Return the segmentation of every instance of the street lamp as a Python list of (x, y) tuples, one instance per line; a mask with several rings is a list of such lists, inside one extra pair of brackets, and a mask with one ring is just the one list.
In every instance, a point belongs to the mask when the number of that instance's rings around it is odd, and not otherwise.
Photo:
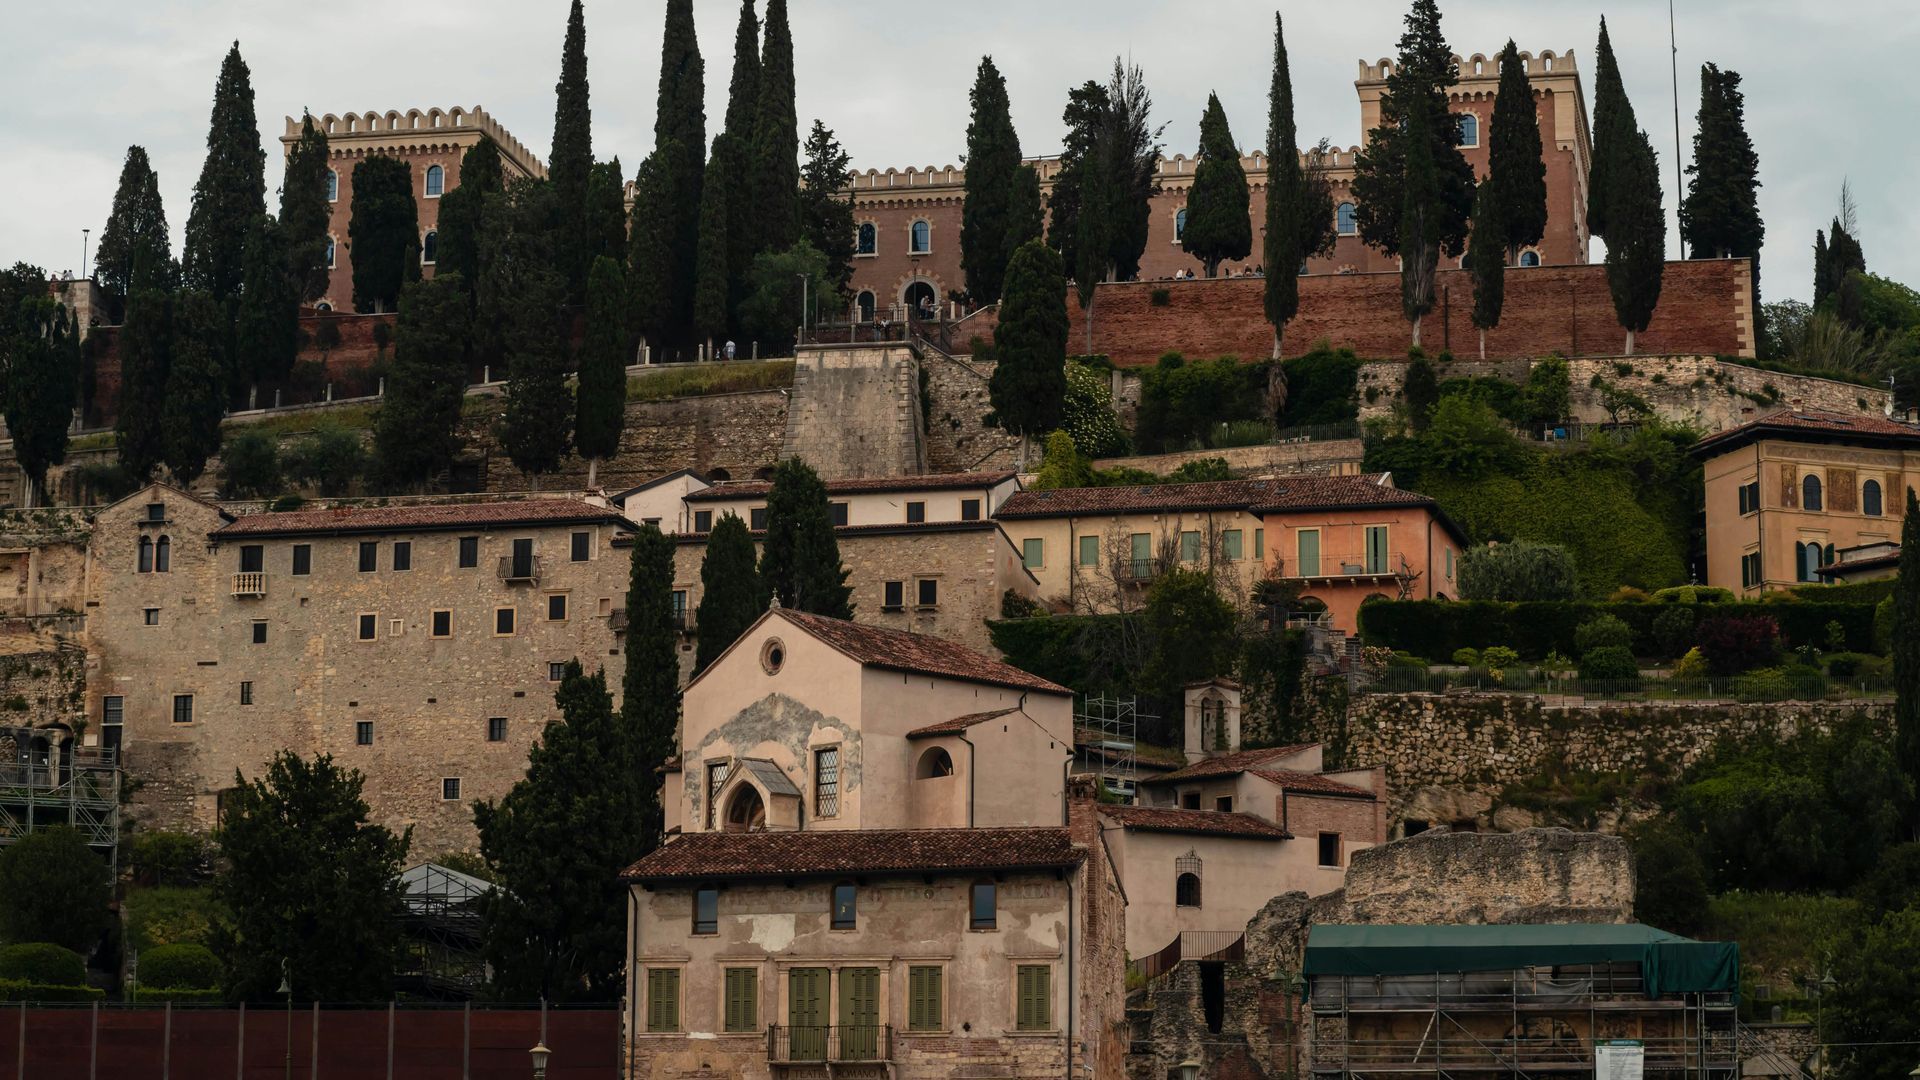
[(285, 996), (286, 1006), (286, 1026), (285, 1073), (287, 1080), (291, 1080), (292, 1039), (292, 1018), (291, 1003), (292, 987), (290, 979), (290, 964), (287, 958), (282, 957), (282, 981), (277, 991)]
[(807, 312), (808, 302), (808, 274), (799, 272), (796, 276), (800, 279), (802, 286), (802, 302), (800, 340), (803, 344), (806, 340), (806, 333), (808, 322)]
[(542, 1041), (530, 1049), (529, 1053), (531, 1058), (535, 1080), (544, 1080), (551, 1051)]
[(1201, 1064), (1197, 1061), (1190, 1058), (1177, 1065), (1181, 1080), (1198, 1080)]

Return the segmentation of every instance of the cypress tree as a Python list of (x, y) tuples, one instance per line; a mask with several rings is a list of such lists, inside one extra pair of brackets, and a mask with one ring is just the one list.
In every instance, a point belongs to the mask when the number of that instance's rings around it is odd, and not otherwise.
[(693, 324), (697, 336), (710, 347), (726, 336), (731, 316), (729, 268), (728, 263), (730, 222), (727, 215), (729, 174), (725, 153), (732, 139), (725, 133), (715, 138), (714, 153), (707, 167), (700, 206), (700, 229), (693, 304)]
[(1504, 303), (1504, 273), (1508, 251), (1506, 240), (1508, 229), (1494, 179), (1490, 177), (1479, 186), (1471, 228), (1467, 260), (1473, 284), (1474, 298), (1472, 321), (1478, 332), (1480, 359), (1486, 358), (1486, 331), (1499, 325)]
[(588, 488), (596, 486), (598, 463), (617, 452), (624, 426), (627, 382), (626, 367), (630, 353), (626, 322), (626, 282), (618, 263), (607, 256), (597, 258), (589, 275), (585, 332), (577, 363), (575, 442), (577, 452), (589, 459)]
[(596, 245), (589, 236), (587, 198), (591, 171), (594, 166), (592, 152), (590, 99), (585, 48), (584, 14), (581, 0), (572, 0), (565, 36), (561, 68), (556, 87), (556, 109), (548, 176), (556, 201), (558, 232), (554, 243), (558, 267), (563, 277), (569, 301), (576, 302), (584, 297), (586, 278)]
[(724, 132), (743, 142), (751, 142), (758, 105), (761, 68), (759, 53), (760, 25), (755, 13), (754, 0), (742, 0), (734, 45), (734, 61), (730, 79), (728, 101), (724, 119)]
[(1756, 198), (1759, 186), (1757, 154), (1744, 125), (1744, 98), (1740, 89), (1741, 75), (1707, 62), (1701, 69), (1701, 96), (1691, 164), (1685, 170), (1692, 178), (1680, 205), (1679, 216), (1682, 238), (1694, 259), (1744, 257), (1752, 261), (1753, 311), (1759, 318), (1759, 258), (1765, 231)]
[(681, 194), (677, 185), (687, 175), (679, 160), (686, 154), (679, 142), (668, 142), (658, 147), (643, 162), (637, 174), (629, 242), (630, 329), (634, 335), (647, 338), (663, 361), (665, 345), (678, 337), (680, 301), (689, 279), (679, 276), (676, 242), (678, 223), (675, 217)]
[[(1024, 165), (1015, 173), (1008, 216), (1009, 228), (1007, 249), (1010, 253), (1031, 240), (1043, 239), (1045, 215), (1044, 199), (1041, 193), (1038, 174), (1032, 166)], [(850, 226), (852, 222), (851, 204), (849, 199), (847, 218)]]
[[(704, 68), (694, 26), (692, 0), (667, 0), (655, 128), (654, 163), (672, 174), (653, 186), (660, 204), (643, 210), (637, 197), (634, 212), (660, 216), (668, 262), (647, 272), (661, 274), (667, 287), (657, 294), (666, 307), (664, 316), (649, 331), (657, 343), (686, 341), (690, 330), (692, 290), (689, 286), (696, 276), (699, 208), (702, 191), (704, 157), (707, 146), (704, 107)], [(635, 265), (634, 288), (651, 283)], [(669, 152), (670, 143), (680, 149)]]
[(1070, 90), (1063, 116), (1066, 130), (1060, 162), (1047, 203), (1049, 214), (1046, 239), (1049, 246), (1061, 255), (1064, 265), (1077, 271), (1079, 267), (1079, 249), (1081, 189), (1100, 168), (1099, 158), (1106, 144), (1104, 128), (1110, 107), (1104, 86), (1091, 80)]
[(187, 287), (204, 291), (223, 304), (232, 300), (241, 292), (243, 248), (254, 218), (266, 212), (264, 164), (249, 72), (235, 41), (225, 58), (217, 81), (202, 172), (194, 188), (183, 248), (182, 275)]
[(468, 308), (466, 284), (457, 273), (448, 272), (408, 284), (401, 293), (396, 324), (395, 357), (386, 380), (386, 390), (375, 419), (373, 435), (373, 470), (387, 488), (422, 491), (436, 476), (449, 469), (464, 443), (458, 431), (466, 383)]
[[(1491, 117), (1488, 179), (1494, 186), (1494, 201), (1504, 232), (1502, 258), (1511, 261), (1517, 249), (1538, 243), (1544, 234), (1548, 215), (1544, 160), (1534, 96), (1514, 42), (1509, 39), (1499, 58), (1499, 84)], [(1478, 225), (1479, 210), (1476, 206), (1475, 229)]]
[(176, 482), (189, 487), (204, 471), (207, 460), (218, 453), (222, 440), (221, 426), (227, 394), (225, 347), (229, 335), (223, 305), (205, 290), (187, 290), (175, 299), (169, 338), (169, 364), (160, 421), (162, 459)]
[(1284, 326), (1297, 314), (1299, 306), (1298, 275), (1288, 270), (1299, 267), (1310, 254), (1307, 248), (1311, 217), (1322, 209), (1308, 204), (1308, 190), (1299, 155), (1290, 72), (1281, 16), (1276, 12), (1266, 149), (1267, 169), (1264, 212), (1265, 230), (1262, 240), (1262, 264), (1267, 271), (1263, 284), (1263, 307), (1273, 333), (1268, 395), (1278, 412), (1286, 398), (1286, 380), (1281, 358)]
[(128, 147), (110, 213), (95, 253), (95, 276), (108, 299), (110, 321), (123, 320), (126, 301), (130, 292), (136, 251), (143, 245), (162, 261), (172, 258), (164, 208), (154, 172), (143, 146)]
[(787, 608), (839, 619), (854, 618), (847, 570), (842, 564), (834, 531), (826, 486), (815, 471), (798, 457), (785, 458), (775, 469), (767, 502), (767, 530), (759, 569), (763, 584)]
[(716, 138), (713, 158), (726, 169), (727, 220), (733, 225), (728, 231), (729, 308), (735, 310), (744, 296), (753, 258), (762, 247), (757, 229), (752, 171), (753, 140), (760, 81), (759, 37), (761, 28), (754, 9), (754, 0), (743, 0), (734, 45), (734, 59), (723, 132), (730, 137), (723, 146)]
[(1252, 242), (1248, 185), (1238, 150), (1217, 94), (1211, 94), (1200, 122), (1200, 142), (1194, 179), (1188, 198), (1187, 220), (1182, 240), (1184, 249), (1202, 262), (1207, 278), (1215, 278), (1220, 262), (1231, 259), (1243, 259), (1250, 253)]
[(1005, 294), (993, 340), (997, 363), (989, 381), (989, 396), (999, 426), (1022, 437), (1022, 453), (1033, 438), (1043, 437), (1061, 424), (1066, 393), (1065, 352), (1070, 327), (1064, 299), (1064, 274), (1059, 257), (1043, 243), (1035, 239), (1018, 248), (1008, 266)]
[[(1438, 252), (1457, 258), (1464, 250), (1475, 191), (1474, 170), (1459, 151), (1460, 128), (1448, 105), (1447, 89), (1457, 83), (1457, 66), (1440, 27), (1440, 15), (1433, 0), (1415, 0), (1398, 43), (1398, 61), (1387, 81), (1387, 93), (1381, 104), (1381, 120), (1356, 158), (1351, 188), (1356, 204), (1356, 220), (1362, 240), (1389, 256), (1404, 255), (1400, 245), (1408, 235), (1430, 237)], [(1408, 191), (1416, 168), (1423, 170), (1419, 198), (1423, 216), (1432, 219), (1410, 230), (1401, 218), (1410, 204)], [(1416, 113), (1426, 146), (1417, 163), (1410, 144)]]
[(1436, 373), (1432, 363), (1423, 356), (1416, 356), (1408, 363), (1403, 380), (1403, 399), (1407, 407), (1409, 422), (1415, 432), (1422, 432), (1428, 428), (1433, 412), (1441, 396)]
[(499, 223), (488, 226), (496, 250), (485, 254), (488, 264), (480, 295), (480, 307), (497, 326), (499, 345), (507, 371), (504, 408), (499, 427), (500, 442), (515, 466), (535, 477), (556, 470), (566, 453), (572, 430), (573, 403), (566, 382), (568, 321), (564, 305), (564, 284), (553, 267), (551, 237), (544, 225), (552, 219), (551, 193), (544, 184), (523, 180), (498, 197)]
[(256, 218), (248, 237), (243, 262), (243, 289), (235, 319), (233, 368), (229, 384), (237, 391), (240, 386), (256, 387), (262, 382), (284, 378), (292, 370), (298, 350), (300, 287), (290, 271), (290, 258), (282, 224), (264, 213)]
[[(1895, 709), (1895, 759), (1915, 790), (1920, 792), (1920, 505), (1910, 487), (1904, 513), (1899, 567), (1891, 603), (1893, 618), (1891, 648), (1896, 696)], [(1905, 816), (1910, 834), (1920, 839), (1920, 802), (1910, 797)]]
[(799, 237), (798, 195), (799, 187), (799, 142), (797, 126), (793, 43), (788, 21), (786, 0), (768, 0), (766, 13), (753, 141), (753, 192), (760, 223), (757, 238), (759, 251), (786, 251)]
[(638, 843), (643, 854), (660, 845), (663, 828), (663, 810), (658, 796), (661, 770), (677, 750), (675, 743), (681, 702), (677, 628), (672, 600), (674, 542), (653, 525), (644, 525), (634, 536), (629, 590), (626, 598), (625, 665), (622, 699), (623, 728), (632, 752), (631, 774), (641, 778), (647, 792)]
[(316, 301), (326, 294), (329, 278), (325, 250), (332, 209), (326, 195), (329, 153), (327, 136), (308, 114), (303, 114), (300, 137), (286, 157), (281, 192), (279, 222), (286, 249), (288, 268), (300, 303)]
[(706, 668), (768, 608), (768, 593), (756, 567), (754, 545), (748, 527), (738, 516), (728, 512), (710, 530), (701, 569), (702, 596), (696, 612), (696, 673)]
[(1111, 111), (1105, 115), (1107, 130), (1103, 141), (1106, 155), (1107, 245), (1106, 260), (1116, 281), (1135, 279), (1146, 247), (1151, 214), (1151, 199), (1159, 190), (1156, 178), (1161, 148), (1158, 139), (1165, 126), (1151, 127), (1151, 97), (1145, 85), (1143, 70), (1137, 65), (1126, 65), (1116, 56), (1105, 94)]
[(999, 300), (1007, 264), (1013, 249), (1013, 200), (1017, 174), (1023, 166), (1019, 142), (1012, 123), (1005, 81), (989, 55), (981, 59), (970, 95), (972, 111), (967, 134), (961, 237), (961, 263), (969, 296), (976, 304), (989, 305)]
[(471, 296), (482, 278), (481, 239), (486, 198), (504, 191), (504, 178), (498, 145), (485, 134), (463, 154), (457, 186), (443, 195), (439, 205), (437, 223), (437, 274), (459, 274)]
[(1604, 17), (1601, 18), (1596, 51), (1596, 67), (1593, 118), (1593, 156), (1588, 179), (1587, 225), (1591, 235), (1607, 238), (1610, 227), (1609, 218), (1614, 177), (1622, 162), (1630, 159), (1639, 130), (1631, 104), (1626, 96)]
[(353, 171), (349, 242), (352, 253), (353, 305), (361, 313), (391, 311), (395, 309), (402, 286), (420, 276), (417, 207), (412, 187), (410, 163), (388, 156), (370, 156), (357, 163)]
[[(44, 494), (47, 469), (64, 461), (75, 406), (80, 364), (79, 336), (67, 308), (44, 291), (20, 301), (12, 311), (0, 311), (0, 393), (4, 393), (4, 415), (16, 462), (29, 481), (29, 506), (33, 505), (32, 494)], [(32, 276), (36, 283), (45, 282), (45, 274), (36, 269)]]
[(595, 163), (590, 174), (586, 195), (585, 236), (590, 260), (607, 257), (621, 264), (625, 263), (627, 243), (627, 214), (624, 191), (624, 176), (619, 159), (615, 157), (612, 161)]
[(1665, 258), (1666, 231), (1657, 159), (1646, 133), (1637, 131), (1634, 142), (1615, 145), (1626, 153), (1611, 165), (1606, 266), (1608, 282), (1618, 320), (1626, 332), (1625, 353), (1633, 354), (1636, 334), (1647, 328), (1660, 295)]
[(115, 425), (118, 462), (134, 480), (145, 482), (164, 459), (161, 416), (169, 374), (169, 333), (172, 302), (162, 258), (144, 246), (136, 251), (125, 318), (120, 332), (121, 386)]
[(1422, 108), (1409, 109), (1404, 130), (1404, 168), (1401, 191), (1403, 201), (1399, 217), (1400, 231), (1397, 246), (1400, 257), (1403, 313), (1411, 325), (1412, 347), (1420, 348), (1423, 316), (1432, 309), (1437, 266), (1444, 238), (1446, 208), (1444, 204), (1439, 174), (1433, 155), (1433, 142), (1428, 136), (1428, 126), (1433, 120), (1433, 110)]
[[(855, 240), (855, 225), (850, 187), (852, 180), (849, 157), (828, 128), (815, 119), (805, 148), (806, 162), (802, 171), (801, 214), (803, 239), (826, 257), (828, 277), (843, 300), (852, 275)], [(1037, 185), (1033, 191), (1037, 201)]]

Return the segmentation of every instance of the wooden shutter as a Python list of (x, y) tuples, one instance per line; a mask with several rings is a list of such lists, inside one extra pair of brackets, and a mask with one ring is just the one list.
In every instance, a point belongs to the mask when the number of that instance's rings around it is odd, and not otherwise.
[(913, 1030), (936, 1030), (941, 1027), (942, 1011), (942, 969), (936, 966), (916, 966), (909, 969), (909, 1028)]
[(725, 1030), (729, 1032), (750, 1032), (757, 1029), (757, 970), (750, 968), (728, 968), (725, 974)]
[(1051, 1015), (1050, 1000), (1050, 968), (1046, 965), (1020, 965), (1017, 970), (1017, 1030), (1047, 1030), (1050, 1026)]
[(671, 1032), (679, 1030), (678, 1004), (680, 972), (676, 969), (648, 969), (647, 1015), (649, 1032)]

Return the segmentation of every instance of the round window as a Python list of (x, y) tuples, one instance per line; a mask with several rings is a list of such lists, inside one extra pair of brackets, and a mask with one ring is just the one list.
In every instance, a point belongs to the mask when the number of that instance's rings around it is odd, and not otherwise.
[(761, 663), (765, 671), (770, 675), (778, 673), (784, 663), (785, 655), (784, 644), (778, 639), (769, 639), (765, 644), (761, 652)]

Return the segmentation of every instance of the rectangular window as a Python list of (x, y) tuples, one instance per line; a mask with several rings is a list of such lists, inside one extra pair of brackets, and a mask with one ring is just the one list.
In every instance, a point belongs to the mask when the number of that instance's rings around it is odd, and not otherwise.
[(1023, 566), (1029, 569), (1036, 569), (1044, 567), (1044, 540), (1040, 538), (1027, 538), (1022, 541), (1022, 552)]
[(262, 545), (244, 545), (240, 547), (239, 562), (239, 573), (258, 573), (264, 571), (264, 549)]
[(693, 918), (693, 934), (717, 934), (718, 902), (718, 888), (708, 886), (696, 889)]
[(919, 579), (916, 583), (916, 606), (922, 608), (938, 607), (938, 581), (934, 579)]
[(291, 574), (297, 576), (306, 576), (311, 574), (312, 562), (312, 549), (310, 544), (296, 544), (292, 546), (291, 565)]
[(767, 526), (767, 509), (764, 505), (750, 508), (749, 513), (749, 526), (751, 531), (764, 531)]
[(971, 499), (962, 499), (960, 505), (960, 518), (964, 521), (975, 521), (981, 519), (981, 499), (975, 498)]
[(695, 511), (693, 518), (693, 526), (694, 532), (703, 534), (711, 531), (713, 522), (713, 511), (709, 510)]
[(460, 797), (460, 777), (448, 777), (442, 779), (442, 801), (458, 801)]
[(576, 531), (570, 535), (570, 561), (578, 562), (589, 561), (591, 556), (591, 532), (585, 531)]
[(357, 745), (365, 746), (372, 745), (374, 734), (374, 725), (372, 721), (357, 721), (355, 725), (355, 740)]
[(1738, 510), (1741, 515), (1757, 512), (1761, 509), (1759, 481), (1756, 481), (1741, 485), (1738, 489)]
[(903, 609), (905, 605), (904, 599), (905, 581), (888, 581), (883, 583), (883, 611), (898, 611)]
[(358, 544), (358, 571), (363, 573), (377, 570), (378, 551), (379, 543), (372, 541), (363, 541)]
[(1216, 812), (1229, 813), (1233, 811), (1233, 798), (1230, 796), (1218, 796), (1215, 800), (1215, 808)]
[(1094, 567), (1100, 564), (1100, 541), (1098, 536), (1092, 535), (1079, 536), (1079, 565), (1083, 567)]
[(909, 966), (909, 993), (908, 1030), (924, 1031), (939, 1030), (943, 1027), (943, 969), (938, 966)]
[(1318, 835), (1318, 864), (1323, 867), (1337, 867), (1341, 865), (1341, 838), (1339, 833), (1323, 832)]
[(1129, 545), (1127, 575), (1136, 580), (1150, 577), (1152, 564), (1151, 535), (1144, 533), (1137, 533), (1129, 535)]
[(680, 1031), (679, 1009), (680, 970), (668, 968), (648, 968), (647, 973), (647, 1030), (651, 1033), (670, 1033)]
[(563, 680), (565, 676), (566, 666), (565, 662), (549, 662), (548, 666), (549, 668), (548, 679), (552, 682), (558, 682)]
[(724, 1031), (731, 1033), (757, 1033), (757, 1005), (758, 1001), (757, 970), (753, 968), (726, 968), (724, 975)]
[(718, 799), (730, 772), (730, 761), (707, 762), (706, 769), (705, 819), (708, 830), (714, 828), (717, 823), (717, 807)]
[(906, 505), (906, 522), (911, 523), (923, 523), (925, 519), (925, 501), (908, 501)]
[(549, 621), (565, 621), (567, 617), (567, 594), (549, 594), (547, 598), (547, 617)]
[(249, 706), (253, 704), (253, 685), (252, 681), (242, 681), (240, 684), (240, 704), (244, 706)]
[(1316, 529), (1304, 529), (1296, 533), (1297, 547), (1297, 561), (1296, 566), (1297, 576), (1314, 577), (1320, 575), (1320, 532)]
[(375, 640), (377, 633), (377, 614), (363, 613), (358, 615), (357, 638), (361, 641), (370, 641)]
[(157, 502), (145, 505), (147, 522), (163, 523), (166, 521), (165, 510), (165, 504)]
[(1180, 797), (1182, 808), (1196, 810), (1200, 809), (1200, 793), (1197, 791), (1188, 791), (1182, 793)]
[(252, 644), (266, 644), (268, 637), (268, 623), (263, 620), (253, 620), (250, 627), (251, 640)]
[(458, 539), (458, 568), (470, 568), (477, 567), (479, 556), (479, 536), (465, 536)]
[(997, 925), (997, 886), (991, 881), (973, 882), (970, 892), (970, 930), (994, 930)]
[(172, 718), (174, 723), (179, 724), (191, 723), (194, 719), (194, 697), (190, 694), (175, 694), (173, 698)]
[(1051, 1008), (1050, 995), (1051, 969), (1049, 965), (1041, 964), (1033, 965), (1023, 964), (1017, 966), (1017, 1030), (1048, 1030), (1051, 1026)]
[(508, 607), (495, 609), (495, 636), (512, 636), (515, 632), (515, 609)]
[(1179, 534), (1180, 556), (1181, 561), (1190, 563), (1199, 562), (1201, 555), (1201, 535), (1199, 531), (1183, 531)]
[(1452, 548), (1446, 548), (1444, 551), (1444, 563), (1445, 575), (1448, 580), (1452, 580), (1454, 575), (1454, 568), (1455, 554)]
[(431, 614), (430, 636), (437, 638), (447, 638), (451, 636), (451, 610), (433, 610)]
[(124, 697), (116, 695), (109, 695), (102, 698), (102, 746), (109, 751), (117, 751), (121, 745), (124, 726)]
[(849, 504), (843, 501), (830, 503), (830, 514), (832, 525), (839, 527), (843, 527), (849, 524)]
[(835, 817), (838, 812), (839, 780), (839, 747), (829, 747), (815, 751), (815, 817)]
[(1369, 574), (1383, 574), (1388, 572), (1388, 526), (1366, 526), (1364, 531), (1365, 547), (1365, 572)]
[(505, 741), (506, 734), (507, 718), (503, 717), (489, 717), (486, 723), (486, 742), (501, 742)]
[(1257, 559), (1264, 559), (1264, 529), (1259, 529), (1254, 531), (1254, 557)]
[(833, 885), (830, 928), (837, 930), (852, 930), (856, 928), (857, 920), (857, 886), (849, 882), (844, 882)]
[(1233, 561), (1239, 561), (1243, 558), (1242, 537), (1241, 529), (1223, 530), (1221, 537), (1222, 558)]
[(1752, 587), (1761, 583), (1761, 573), (1760, 556), (1757, 551), (1741, 556), (1741, 575), (1743, 587)]
[(393, 543), (392, 558), (392, 570), (397, 571), (411, 571), (411, 541), (397, 541)]
[(143, 624), (149, 626), (156, 626), (160, 624), (160, 609), (156, 607), (143, 608)]
[(672, 621), (675, 629), (683, 631), (691, 630), (689, 618), (688, 595), (685, 589), (676, 589), (671, 592), (670, 597)]

